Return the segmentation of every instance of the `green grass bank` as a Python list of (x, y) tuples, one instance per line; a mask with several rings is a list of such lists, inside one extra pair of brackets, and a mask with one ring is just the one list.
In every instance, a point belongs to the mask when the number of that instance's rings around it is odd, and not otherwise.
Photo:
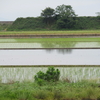
[(16, 82), (14, 83), (13, 81), (9, 83), (4, 84), (0, 83), (0, 100), (100, 100), (100, 87), (99, 89), (100, 84), (98, 82), (97, 84), (95, 80), (86, 80), (79, 82), (74, 83), (70, 83), (67, 79), (67, 78), (63, 81), (56, 82), (52, 82), (46, 83), (46, 82), (40, 85), (39, 85), (35, 82), (21, 82), (23, 83)]

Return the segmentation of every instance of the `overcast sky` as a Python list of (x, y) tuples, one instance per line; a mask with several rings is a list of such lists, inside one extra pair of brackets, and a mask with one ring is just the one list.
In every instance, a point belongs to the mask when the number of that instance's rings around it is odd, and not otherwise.
[(78, 16), (96, 16), (95, 12), (96, 14), (96, 12), (100, 12), (100, 0), (0, 0), (0, 21), (14, 21), (16, 18), (21, 17), (35, 17), (40, 16), (40, 14), (44, 8), (45, 9), (46, 7), (50, 7), (55, 9), (58, 6), (63, 4), (67, 5), (71, 5), (73, 9)]

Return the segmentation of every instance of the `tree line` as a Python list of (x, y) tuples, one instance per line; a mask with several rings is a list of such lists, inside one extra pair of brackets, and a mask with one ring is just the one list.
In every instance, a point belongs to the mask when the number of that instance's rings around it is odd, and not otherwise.
[(68, 29), (66, 30), (85, 29), (100, 29), (100, 18), (99, 14), (97, 17), (88, 16), (78, 17), (79, 16), (75, 14), (75, 12), (71, 6), (72, 5), (63, 5), (65, 4), (58, 6), (54, 9), (50, 7), (48, 7), (43, 10), (42, 11), (39, 17), (33, 17), (21, 18), (17, 18), (11, 26), (11, 27), (8, 28), (8, 30), (65, 30)]

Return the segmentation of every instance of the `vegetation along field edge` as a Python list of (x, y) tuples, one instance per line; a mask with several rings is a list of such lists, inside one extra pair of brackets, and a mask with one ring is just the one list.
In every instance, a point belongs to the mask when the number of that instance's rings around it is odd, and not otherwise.
[(88, 34), (100, 34), (100, 30), (78, 30), (72, 31), (74, 30), (70, 31), (66, 31), (68, 30), (64, 31), (0, 31), (0, 35), (51, 35), (49, 34), (60, 35), (58, 34), (63, 35), (65, 34), (68, 35), (66, 34), (71, 35), (75, 35), (79, 34), (77, 35)]

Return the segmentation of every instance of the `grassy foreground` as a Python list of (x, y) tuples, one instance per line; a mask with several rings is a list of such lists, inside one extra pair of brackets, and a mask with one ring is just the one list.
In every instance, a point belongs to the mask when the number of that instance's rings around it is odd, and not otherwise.
[(18, 34), (23, 35), (51, 35), (49, 34), (58, 35), (60, 34), (61, 35), (66, 34), (73, 35), (77, 35), (90, 34), (100, 34), (100, 30), (81, 30), (69, 31), (65, 30), (67, 31), (2, 31), (1, 30), (0, 35), (13, 35), (11, 34), (16, 35)]
[(60, 82), (56, 82), (56, 83), (54, 82), (44, 83), (40, 85), (38, 85), (38, 84), (34, 82), (35, 83), (29, 82), (23, 82), (21, 83), (17, 82), (13, 83), (13, 82), (5, 84), (0, 83), (0, 100), (100, 100), (100, 90), (99, 86), (100, 84), (99, 84), (92, 80), (93, 81), (83, 81), (75, 83), (69, 83), (69, 82), (66, 78), (64, 81)]

